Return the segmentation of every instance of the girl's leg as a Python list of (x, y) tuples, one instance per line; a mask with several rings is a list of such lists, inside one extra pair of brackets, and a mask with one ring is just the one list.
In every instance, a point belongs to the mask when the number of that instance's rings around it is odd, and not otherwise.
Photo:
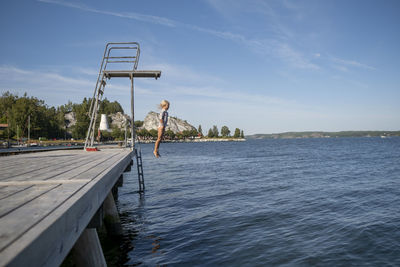
[(159, 141), (157, 147), (157, 151), (158, 151), (160, 144), (164, 137), (165, 129), (166, 128), (159, 128), (158, 131), (158, 139)]
[(158, 158), (159, 156), (158, 150), (163, 136), (164, 130), (163, 132), (164, 128), (160, 127), (158, 129), (158, 137), (156, 141), (153, 154)]

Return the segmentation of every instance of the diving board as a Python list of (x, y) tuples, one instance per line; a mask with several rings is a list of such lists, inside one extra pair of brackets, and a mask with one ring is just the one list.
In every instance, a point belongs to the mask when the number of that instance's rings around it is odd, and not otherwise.
[(130, 77), (137, 78), (152, 78), (159, 79), (161, 75), (161, 71), (143, 70), (106, 70), (103, 72), (106, 78), (111, 79), (109, 78), (119, 77), (132, 78)]

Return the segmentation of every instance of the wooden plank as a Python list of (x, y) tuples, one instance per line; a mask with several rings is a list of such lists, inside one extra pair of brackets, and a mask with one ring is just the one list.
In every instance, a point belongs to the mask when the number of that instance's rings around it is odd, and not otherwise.
[(21, 172), (26, 172), (28, 167), (32, 168), (30, 167), (40, 164), (40, 167), (43, 168), (50, 166), (55, 163), (57, 163), (57, 159), (50, 159), (42, 160), (42, 162), (39, 161), (39, 159), (33, 158), (29, 159), (25, 158), (18, 158), (15, 156), (13, 156), (13, 161), (7, 162), (1, 162), (0, 167), (1, 170), (0, 177), (10, 176), (11, 175), (18, 174)]
[(0, 201), (5, 198), (9, 197), (9, 196), (19, 192), (20, 191), (21, 191), (31, 186), (27, 186), (23, 187), (3, 186), (0, 186)]
[[(34, 170), (44, 170), (48, 168), (54, 167), (58, 165), (62, 165), (66, 163), (62, 161), (57, 157), (48, 157), (44, 158), (18, 158), (14, 160), (19, 164), (12, 166), (6, 166), (2, 168), (4, 170), (0, 174), (0, 179), (22, 175), (26, 173), (32, 172)], [(79, 155), (73, 155), (68, 158), (68, 162), (75, 162), (81, 158)]]
[[(129, 164), (132, 157), (132, 152), (127, 151), (123, 151), (111, 159), (108, 165), (103, 165), (101, 174), (96, 167), (85, 173), (85, 175), (94, 175), (93, 180), (81, 188), (77, 188), (78, 184), (63, 184), (38, 198), (46, 201), (32, 201), (12, 212), (8, 215), (0, 219), (0, 266), (8, 264), (15, 266), (35, 265), (44, 266), (55, 266), (60, 264), (103, 201), (106, 196), (110, 191), (113, 185)], [(11, 225), (15, 223), (19, 226), (10, 235), (8, 227), (3, 227), (3, 225)], [(28, 219), (27, 214), (31, 213), (35, 211), (28, 223), (22, 224), (18, 224), (19, 221)], [(31, 225), (27, 228), (27, 224)]]
[(29, 202), (8, 214), (8, 216), (0, 217), (0, 225), (6, 225), (13, 227), (2, 227), (0, 229), (0, 252), (18, 239), (31, 228), (41, 221), (53, 211), (61, 204), (67, 200), (70, 195), (81, 189), (82, 185), (76, 184), (69, 184), (65, 185), (60, 185), (56, 186), (56, 189), (51, 190), (41, 195), (33, 201)]
[(79, 183), (92, 181), (90, 179), (86, 179), (66, 180), (62, 179), (58, 180), (57, 179), (55, 180), (40, 180), (20, 181), (15, 181), (0, 182), (0, 186), (19, 186), (17, 187), (28, 185), (45, 185), (64, 184), (74, 184)]
[[(105, 154), (101, 157), (96, 157), (96, 160), (81, 166), (79, 168), (75, 168), (69, 172), (63, 175), (62, 174), (63, 179), (91, 179), (92, 175), (94, 177), (96, 173), (100, 173), (105, 168), (116, 160), (118, 160), (119, 154), (117, 153), (109, 153)], [(51, 177), (52, 180), (57, 179), (61, 176), (59, 175)]]
[(16, 148), (0, 149), (0, 156), (6, 156), (15, 155), (32, 153), (43, 152), (59, 150), (74, 150), (83, 149), (83, 146), (81, 146), (75, 145), (77, 146), (63, 147), (42, 147), (32, 148), (32, 147), (28, 149), (24, 148)]
[[(39, 157), (20, 158), (17, 160), (13, 160), (19, 162), (20, 166), (16, 166), (19, 172), (16, 173), (16, 169), (10, 168), (8, 172), (0, 173), (0, 177), (3, 177), (7, 175), (12, 177), (19, 176), (24, 174), (28, 174), (33, 171), (38, 171), (42, 172), (47, 169), (48, 171), (62, 167), (73, 165), (80, 162), (96, 160), (99, 156), (100, 157), (104, 156), (104, 153), (100, 153), (95, 157), (83, 151), (79, 151), (82, 153), (77, 153), (70, 155), (60, 154), (62, 155), (52, 154), (47, 156)], [(63, 159), (60, 161), (60, 155)]]
[(88, 155), (84, 156), (79, 154), (72, 159), (68, 158), (69, 159), (63, 161), (58, 158), (53, 158), (45, 159), (47, 163), (42, 163), (43, 159), (38, 160), (37, 158), (32, 159), (28, 160), (20, 160), (21, 165), (13, 168), (9, 168), (7, 171), (0, 173), (0, 180), (3, 181), (13, 179), (16, 177), (21, 177), (22, 180), (24, 176), (32, 177), (36, 175), (52, 171), (53, 170), (61, 169), (81, 162), (85, 162), (90, 161), (95, 159)]
[[(28, 202), (32, 201), (36, 198), (37, 198), (60, 185), (58, 184), (53, 184), (49, 185), (39, 185), (30, 187), (24, 190), (18, 192), (9, 197), (5, 198), (1, 200), (0, 211), (0, 218), (4, 217), (5, 216), (14, 210), (15, 210), (22, 206)], [(13, 187), (17, 187), (19, 186), (15, 186)]]
[(54, 167), (50, 167), (34, 171), (17, 176), (6, 178), (0, 181), (23, 181), (28, 180), (33, 178), (37, 180), (41, 180), (54, 179), (57, 177), (60, 179), (71, 179), (75, 176), (81, 172), (105, 162), (117, 154), (113, 153), (114, 154), (106, 154), (102, 153), (94, 157), (86, 157), (79, 159), (73, 162), (68, 162), (61, 165), (57, 165)]

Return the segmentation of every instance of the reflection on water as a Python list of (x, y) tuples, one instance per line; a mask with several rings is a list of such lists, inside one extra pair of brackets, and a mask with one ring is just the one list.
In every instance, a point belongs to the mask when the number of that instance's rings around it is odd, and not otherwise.
[(163, 144), (163, 158), (155, 159), (152, 155), (152, 146), (142, 145), (146, 190), (145, 196), (135, 193), (138, 187), (136, 168), (132, 168), (132, 172), (124, 174), (124, 186), (120, 188), (119, 207), (126, 237), (123, 251), (127, 252), (119, 262), (128, 266), (156, 266), (160, 265), (181, 266), (311, 266), (400, 266), (400, 185), (400, 138), (382, 139), (376, 137), (330, 139), (260, 140), (239, 143), (197, 143)]

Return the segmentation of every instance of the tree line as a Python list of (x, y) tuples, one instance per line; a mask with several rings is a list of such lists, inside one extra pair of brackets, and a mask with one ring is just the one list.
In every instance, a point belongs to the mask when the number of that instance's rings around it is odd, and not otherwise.
[[(34, 97), (30, 97), (25, 93), (21, 98), (17, 94), (13, 94), (7, 91), (0, 96), (0, 124), (5, 124), (9, 127), (3, 127), (0, 131), (0, 139), (18, 139), (27, 138), (29, 134), (31, 139), (65, 139), (69, 138), (80, 139), (85, 139), (90, 121), (88, 114), (90, 105), (90, 99), (84, 98), (81, 104), (72, 103), (70, 100), (67, 104), (56, 107), (49, 107), (44, 101)], [(117, 101), (111, 102), (105, 98), (101, 103), (99, 110), (99, 114), (112, 114), (118, 112), (124, 112), (121, 106)], [(71, 122), (64, 117), (69, 112), (74, 112), (76, 120), (76, 124), (69, 128), (67, 127)], [(119, 138), (125, 134), (113, 128), (112, 135)], [(98, 122), (101, 119), (99, 115)]]
[[(236, 128), (232, 136), (231, 133), (230, 129), (226, 126), (222, 126), (221, 129), (221, 130), (220, 134), (218, 128), (215, 124), (213, 127), (209, 129), (207, 136), (209, 138), (220, 138), (218, 137), (226, 138), (230, 137), (237, 138), (244, 138), (244, 132), (238, 128)], [(199, 132), (202, 132), (201, 125), (199, 127)]]
[[(0, 140), (12, 139), (16, 140), (27, 138), (29, 134), (31, 139), (71, 139), (80, 140), (85, 139), (90, 121), (88, 114), (90, 105), (90, 99), (84, 98), (82, 103), (77, 104), (70, 101), (66, 104), (56, 107), (51, 107), (45, 104), (45, 102), (35, 97), (29, 97), (26, 93), (21, 97), (7, 91), (0, 96), (0, 124), (9, 126), (0, 128)], [(171, 140), (204, 137), (201, 125), (197, 129), (187, 130), (178, 133), (168, 130), (165, 133), (165, 139)], [(244, 137), (243, 130), (236, 128), (231, 137), (231, 132), (227, 126), (223, 126), (220, 134), (217, 125), (208, 131), (207, 138), (229, 137), (235, 138)], [(120, 112), (124, 114), (122, 106), (116, 101), (112, 102), (105, 98), (101, 103), (99, 109), (99, 114), (104, 114), (108, 115)], [(105, 140), (124, 140), (125, 136), (125, 130), (112, 125), (110, 132), (103, 132), (101, 137)], [(143, 121), (135, 121), (136, 133), (141, 139), (156, 139), (158, 134), (156, 129), (151, 130), (140, 129), (143, 125)], [(76, 123), (72, 126), (70, 121), (65, 116), (72, 112), (75, 116)], [(127, 136), (130, 136), (130, 127), (127, 127)], [(96, 125), (99, 126), (100, 116), (98, 116)]]

